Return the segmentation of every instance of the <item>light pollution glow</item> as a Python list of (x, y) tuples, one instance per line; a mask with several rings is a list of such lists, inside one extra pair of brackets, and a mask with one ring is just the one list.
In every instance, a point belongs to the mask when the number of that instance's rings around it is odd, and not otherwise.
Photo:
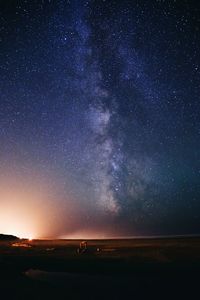
[(59, 228), (59, 208), (57, 208), (53, 200), (52, 191), (49, 187), (49, 184), (43, 180), (38, 175), (34, 177), (33, 171), (32, 173), (23, 177), (16, 173), (12, 174), (9, 171), (9, 176), (5, 176), (8, 172), (4, 171), (4, 177), (1, 176), (0, 197), (0, 233), (16, 235), (21, 238), (27, 238), (31, 239), (49, 236), (52, 232), (54, 235)]
[[(20, 238), (36, 239), (39, 238), (62, 238), (75, 239), (82, 238), (86, 239), (97, 238), (105, 238), (109, 231), (108, 226), (107, 225), (105, 232), (102, 227), (99, 232), (99, 228), (83, 227), (85, 215), (80, 206), (78, 208), (76, 203), (71, 196), (66, 197), (62, 191), (62, 186), (57, 183), (50, 174), (41, 175), (40, 171), (30, 168), (24, 175), (19, 168), (11, 169), (10, 168), (2, 170), (0, 178), (0, 233), (14, 235)], [(63, 197), (63, 205), (58, 205), (57, 198)]]
[(39, 235), (45, 232), (45, 226), (44, 221), (46, 218), (43, 208), (38, 203), (39, 198), (36, 198), (36, 195), (25, 192), (13, 191), (13, 192), (1, 194), (0, 215), (0, 232), (2, 233), (15, 235), (21, 238), (34, 238), (39, 237)]

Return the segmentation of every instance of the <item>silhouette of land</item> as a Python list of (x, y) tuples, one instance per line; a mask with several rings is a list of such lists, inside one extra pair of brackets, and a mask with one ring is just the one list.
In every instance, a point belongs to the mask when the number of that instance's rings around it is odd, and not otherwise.
[(20, 238), (17, 237), (12, 235), (0, 234), (0, 241), (10, 241), (17, 240)]
[(83, 252), (78, 251), (81, 240), (35, 240), (31, 241), (25, 240), (1, 240), (0, 245), (0, 291), (1, 295), (6, 295), (5, 299), (119, 299), (144, 299), (151, 297), (163, 299), (187, 297), (192, 299), (196, 292), (198, 292), (200, 264), (200, 238), (196, 237), (188, 237), (186, 238), (126, 239), (116, 240), (88, 240)]

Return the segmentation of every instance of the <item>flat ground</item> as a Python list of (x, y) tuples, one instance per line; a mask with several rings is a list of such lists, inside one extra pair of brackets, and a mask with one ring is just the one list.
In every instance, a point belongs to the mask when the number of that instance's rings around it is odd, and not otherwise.
[(186, 298), (191, 299), (196, 298), (195, 293), (198, 293), (200, 274), (200, 238), (166, 238), (162, 239), (138, 239), (116, 240), (88, 240), (88, 250), (83, 254), (78, 254), (77, 249), (81, 240), (35, 240), (31, 241), (21, 240), (18, 242), (0, 242), (0, 295), (4, 295), (0, 299), (111, 299), (144, 299), (153, 297), (159, 299), (175, 299)]

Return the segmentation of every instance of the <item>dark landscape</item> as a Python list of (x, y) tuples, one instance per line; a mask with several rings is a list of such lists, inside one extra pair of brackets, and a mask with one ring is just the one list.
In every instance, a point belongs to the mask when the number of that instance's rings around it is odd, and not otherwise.
[(16, 241), (0, 241), (1, 295), (6, 295), (6, 299), (123, 299), (130, 299), (152, 297), (161, 299), (160, 297), (168, 299), (176, 297), (178, 298), (186, 296), (191, 299), (198, 290), (200, 263), (200, 238), (196, 237), (189, 237), (185, 238), (180, 237), (176, 238), (121, 239), (105, 240), (88, 240), (86, 252), (78, 255), (77, 250), (81, 241), (79, 240), (35, 240), (31, 241), (23, 239)]

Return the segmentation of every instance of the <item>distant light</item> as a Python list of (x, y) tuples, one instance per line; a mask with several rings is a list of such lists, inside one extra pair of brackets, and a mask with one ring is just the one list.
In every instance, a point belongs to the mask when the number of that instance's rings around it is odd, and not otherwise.
[(21, 243), (20, 241), (20, 243), (16, 242), (17, 243), (14, 243), (10, 246), (15, 247), (31, 248), (33, 246), (30, 245), (25, 243)]

